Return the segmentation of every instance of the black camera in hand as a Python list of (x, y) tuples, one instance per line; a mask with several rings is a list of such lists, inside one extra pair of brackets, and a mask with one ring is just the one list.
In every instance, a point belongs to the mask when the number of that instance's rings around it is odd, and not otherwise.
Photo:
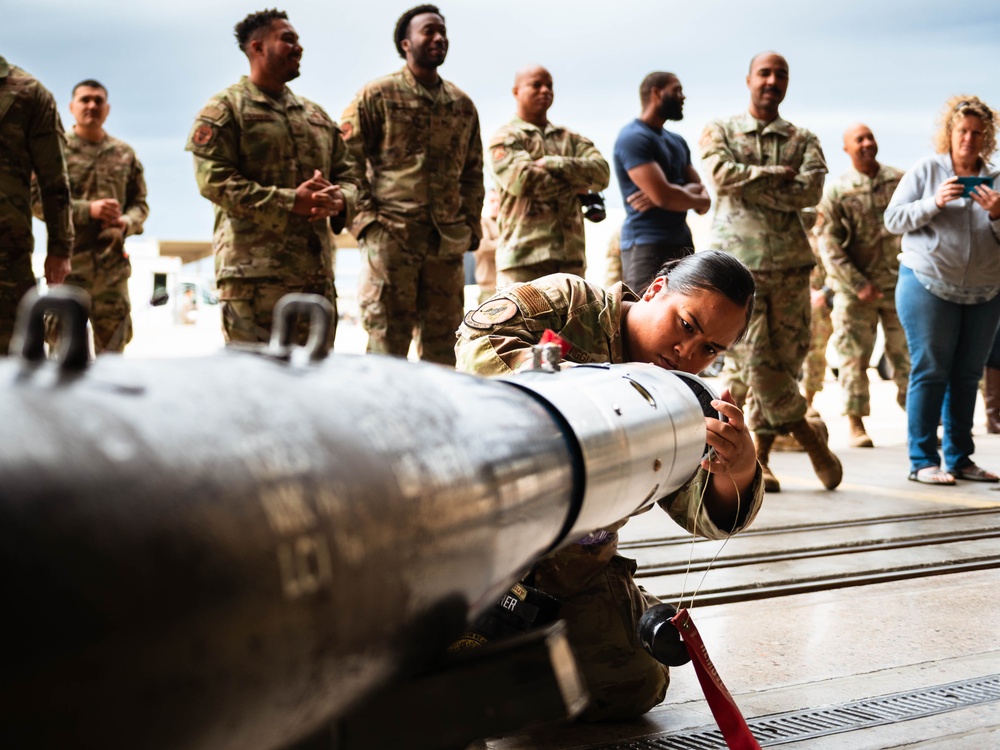
[(606, 209), (603, 194), (592, 192), (588, 192), (577, 196), (581, 204), (584, 218), (597, 224), (606, 218)]

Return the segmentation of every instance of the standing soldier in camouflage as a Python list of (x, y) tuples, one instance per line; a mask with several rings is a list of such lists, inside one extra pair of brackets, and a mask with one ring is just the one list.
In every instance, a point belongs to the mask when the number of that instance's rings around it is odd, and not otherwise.
[(873, 443), (865, 430), (862, 418), (870, 414), (868, 370), (875, 343), (878, 323), (883, 327), (885, 352), (891, 365), (899, 405), (904, 409), (910, 368), (907, 342), (895, 308), (895, 289), (899, 266), (900, 238), (885, 229), (883, 214), (904, 172), (876, 161), (878, 147), (874, 135), (866, 125), (855, 123), (844, 132), (844, 146), (853, 166), (828, 188), (820, 208), (826, 217), (821, 242), (821, 252), (834, 292), (834, 344), (839, 356), (839, 381), (844, 395), (844, 412), (850, 421), (850, 442), (853, 447), (872, 447)]
[(810, 328), (810, 347), (803, 364), (803, 379), (802, 386), (807, 405), (807, 417), (815, 422), (820, 416), (813, 407), (814, 396), (823, 389), (828, 363), (826, 354), (829, 341), (833, 332), (832, 315), (832, 305), (833, 291), (827, 284), (828, 278), (819, 250), (820, 235), (823, 223), (822, 212), (812, 209), (804, 209), (802, 215), (804, 225), (809, 227), (808, 236), (815, 263), (810, 275), (810, 303), (811, 307)]
[(449, 48), (444, 18), (435, 5), (420, 5), (405, 12), (398, 20), (394, 34), (396, 49), (406, 63), (402, 70), (365, 84), (342, 116), (345, 139), (362, 172), (357, 216), (352, 227), (363, 255), (358, 297), (362, 322), (369, 336), (367, 351), (406, 357), (413, 339), (419, 358), (454, 366), (454, 336), (464, 310), (463, 253), (477, 249), (481, 235), (481, 214), (485, 189), (483, 181), (483, 149), (477, 110), (466, 94), (437, 74)]
[(31, 180), (33, 172), (37, 176), (48, 239), (45, 263), (45, 277), (50, 286), (61, 283), (72, 268), (70, 258), (74, 238), (70, 202), (70, 193), (64, 154), (64, 133), (51, 93), (29, 74), (0, 57), (0, 356), (7, 356), (19, 301), (36, 284), (30, 260), (33, 247), (31, 200)]
[[(352, 216), (356, 198), (356, 177), (339, 129), (320, 106), (293, 93), (285, 84), (298, 76), (302, 50), (297, 33), (283, 11), (267, 10), (250, 14), (234, 28), (237, 42), (250, 61), (250, 75), (212, 98), (197, 116), (186, 149), (194, 154), (196, 177), (201, 194), (216, 204), (213, 245), (216, 255), (216, 275), (222, 306), (224, 334), (228, 342), (267, 342), (270, 337), (274, 304), (287, 293), (321, 294), (336, 308), (332, 258), (332, 232), (339, 233)], [(300, 325), (293, 338), (303, 344), (309, 331)], [(332, 346), (336, 325), (336, 316), (327, 343)]]
[(842, 480), (842, 467), (818, 432), (805, 418), (807, 406), (797, 381), (810, 343), (810, 270), (815, 263), (799, 211), (819, 203), (827, 169), (817, 136), (780, 118), (778, 110), (788, 87), (789, 69), (785, 58), (773, 52), (762, 52), (753, 58), (746, 81), (750, 94), (749, 111), (724, 120), (712, 121), (701, 137), (702, 159), (716, 190), (717, 203), (712, 226), (711, 248), (733, 253), (753, 272), (757, 290), (757, 303), (746, 340), (726, 360), (732, 391), (752, 389), (747, 419), (756, 436), (759, 462), (764, 466), (767, 491), (780, 491), (780, 484), (766, 466), (775, 435), (791, 432), (808, 453), (814, 469), (824, 486), (833, 490)]
[(553, 125), (546, 117), (554, 97), (552, 76), (545, 68), (537, 65), (525, 67), (516, 74), (513, 91), (516, 102), (516, 117), (499, 129), (489, 143), (492, 167), (500, 197), (500, 239), (497, 251), (497, 285), (501, 287), (511, 283), (529, 281), (554, 273), (568, 273), (583, 277), (586, 270), (584, 224), (578, 195), (605, 189), (609, 184), (610, 167), (591, 141), (565, 127)]
[[(810, 346), (803, 363), (801, 386), (807, 403), (806, 417), (819, 430), (824, 440), (828, 440), (828, 428), (813, 405), (815, 394), (823, 390), (828, 365), (827, 349), (833, 330), (831, 318), (833, 290), (826, 286), (827, 278), (818, 247), (822, 218), (815, 209), (804, 209), (801, 213), (804, 226), (809, 227), (807, 234), (816, 264), (810, 272)], [(791, 434), (775, 436), (772, 451), (800, 451), (804, 450)]]
[[(74, 86), (70, 108), (76, 122), (67, 137), (66, 160), (71, 192), (71, 202), (76, 239), (72, 259), (72, 270), (64, 282), (85, 290), (91, 297), (90, 317), (96, 352), (122, 352), (132, 337), (131, 307), (128, 288), (131, 266), (124, 245), (125, 237), (143, 232), (143, 224), (148, 215), (143, 168), (130, 145), (107, 134), (102, 127), (111, 109), (106, 88), (96, 80), (88, 79)], [(36, 216), (41, 217), (42, 211), (36, 190), (33, 206)]]

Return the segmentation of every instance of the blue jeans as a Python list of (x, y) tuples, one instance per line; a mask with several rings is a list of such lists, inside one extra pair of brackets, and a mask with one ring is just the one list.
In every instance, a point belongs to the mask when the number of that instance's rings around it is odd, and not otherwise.
[(941, 464), (936, 437), (939, 418), (943, 419), (943, 449), (946, 468), (952, 472), (971, 466), (974, 449), (972, 429), (979, 382), (1000, 321), (1000, 296), (981, 304), (964, 305), (946, 301), (933, 295), (922, 286), (911, 269), (901, 265), (896, 291), (897, 311), (905, 332), (911, 359), (911, 369), (907, 393), (908, 445), (911, 471)]

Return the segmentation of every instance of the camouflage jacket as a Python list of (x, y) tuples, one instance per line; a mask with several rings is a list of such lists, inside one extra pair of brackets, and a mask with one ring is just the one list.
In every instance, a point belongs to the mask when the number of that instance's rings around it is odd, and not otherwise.
[[(572, 346), (566, 360), (577, 363), (623, 363), (622, 317), (626, 302), (635, 302), (639, 299), (621, 283), (606, 290), (579, 277), (567, 274), (553, 274), (529, 283), (512, 285), (467, 315), (459, 329), (456, 349), (457, 369), (484, 376), (508, 375), (532, 358), (531, 347), (540, 342), (545, 329), (551, 329)], [(700, 501), (709, 473), (700, 468), (688, 484), (657, 502), (674, 521), (689, 531), (711, 539), (725, 539), (731, 531), (718, 529)], [(585, 565), (605, 565), (617, 551), (617, 531), (628, 521), (627, 517), (603, 529), (608, 533), (592, 535), (602, 541), (592, 546)], [(750, 504), (736, 533), (750, 524), (763, 501), (763, 487), (759, 467)]]
[(812, 227), (807, 231), (807, 235), (815, 264), (810, 273), (810, 288), (814, 290), (820, 290), (827, 286), (828, 280), (828, 276), (819, 250), (821, 233), (822, 229), (818, 221), (816, 226)]
[[(197, 116), (185, 149), (194, 153), (196, 177), (201, 194), (216, 204), (214, 238), (217, 278), (298, 278), (332, 277), (331, 226), (338, 233), (351, 220), (357, 198), (357, 173), (337, 126), (317, 104), (295, 95), (286, 87), (282, 103), (275, 101), (244, 76), (239, 82), (213, 97)], [(307, 217), (292, 214), (296, 187), (312, 176), (317, 169), (331, 182), (340, 185), (345, 198), (346, 210), (331, 220), (310, 222)]]
[[(715, 120), (705, 127), (700, 142), (705, 169), (717, 195), (709, 248), (731, 252), (753, 271), (768, 271), (812, 267), (814, 260), (799, 214), (800, 209), (815, 206), (820, 200), (827, 167), (816, 135), (779, 118), (764, 126), (747, 112), (725, 120)], [(792, 167), (798, 174), (793, 180), (785, 180), (785, 167)]]
[(810, 289), (819, 290), (823, 289), (827, 282), (827, 276), (819, 250), (819, 241), (822, 224), (822, 214), (815, 209), (808, 208), (799, 212), (803, 227), (806, 232), (814, 262), (813, 266), (810, 272)]
[(34, 78), (18, 67), (10, 65), (0, 56), (0, 250), (17, 255), (29, 256), (33, 248), (31, 197), (31, 180), (33, 171), (39, 180), (42, 211), (47, 227), (48, 240), (47, 255), (65, 257), (71, 255), (74, 237), (70, 205), (70, 193), (64, 154), (65, 137), (52, 95)]
[(884, 292), (894, 290), (899, 268), (900, 237), (892, 234), (886, 229), (883, 218), (885, 210), (904, 173), (896, 168), (881, 165), (874, 179), (851, 168), (828, 188), (820, 207), (825, 217), (820, 247), (824, 264), (836, 290), (846, 292), (856, 292), (870, 282)]
[[(122, 217), (126, 223), (125, 237), (141, 233), (149, 211), (146, 199), (147, 192), (142, 165), (129, 145), (108, 135), (99, 143), (88, 142), (71, 130), (66, 137), (66, 160), (71, 192), (71, 204), (75, 236), (74, 253), (107, 247), (107, 241), (98, 239), (102, 229), (102, 223), (91, 218), (90, 205), (92, 201), (105, 198), (117, 199), (122, 208)], [(33, 180), (32, 208), (37, 218), (41, 218), (41, 208), (37, 183)]]
[(483, 180), (483, 152), (478, 113), (469, 96), (444, 79), (434, 93), (421, 86), (406, 66), (400, 71), (367, 83), (358, 93), (342, 115), (344, 137), (363, 174), (360, 185), (358, 212), (350, 231), (359, 238), (368, 225), (376, 221), (406, 244), (410, 244), (409, 226), (435, 227), (441, 237), (441, 253), (458, 255), (475, 248), (481, 235), (480, 219), (485, 191)]
[[(497, 252), (497, 270), (526, 266), (549, 260), (586, 263), (583, 215), (577, 195), (582, 190), (602, 191), (609, 185), (610, 167), (591, 141), (565, 128), (549, 124), (543, 129), (516, 117), (497, 131), (489, 145), (493, 172), (500, 200), (499, 226), (500, 236)], [(544, 160), (544, 166), (534, 164), (539, 158)]]
[(475, 253), (475, 281), (480, 287), (491, 288), (496, 286), (496, 277), (495, 254), (499, 237), (499, 230), (496, 220), (488, 216), (481, 216), (482, 237)]

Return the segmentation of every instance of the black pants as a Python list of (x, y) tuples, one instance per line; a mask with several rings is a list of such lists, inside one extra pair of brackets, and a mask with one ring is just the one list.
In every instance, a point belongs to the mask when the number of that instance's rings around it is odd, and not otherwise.
[(622, 251), (623, 282), (640, 297), (656, 275), (666, 261), (680, 259), (694, 253), (692, 246), (661, 243), (637, 244)]

